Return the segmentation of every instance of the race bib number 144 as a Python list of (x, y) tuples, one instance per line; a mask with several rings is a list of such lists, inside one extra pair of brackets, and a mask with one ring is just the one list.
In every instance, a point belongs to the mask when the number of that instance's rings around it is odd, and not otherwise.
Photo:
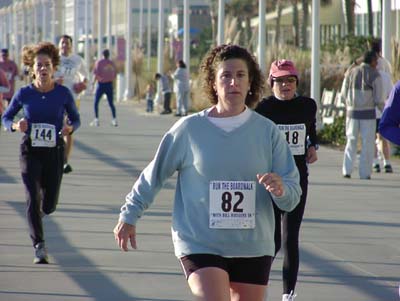
[(31, 135), (32, 147), (55, 147), (56, 145), (56, 131), (55, 126), (51, 124), (41, 123), (33, 123), (32, 126), (31, 131)]

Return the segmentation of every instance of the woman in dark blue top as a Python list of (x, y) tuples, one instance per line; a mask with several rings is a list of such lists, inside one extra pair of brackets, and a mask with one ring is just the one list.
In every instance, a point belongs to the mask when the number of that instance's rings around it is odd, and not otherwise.
[[(36, 45), (27, 46), (23, 47), (23, 62), (28, 68), (32, 79), (32, 83), (20, 89), (14, 96), (9, 106), (3, 116), (3, 121), (6, 129), (10, 131), (18, 131), (24, 133), (20, 149), (20, 162), (22, 179), (25, 187), (27, 200), (27, 218), (30, 230), (30, 235), (34, 248), (34, 263), (48, 263), (47, 252), (45, 246), (42, 221), (42, 217), (55, 211), (58, 200), (63, 171), (64, 151), (64, 143), (63, 136), (72, 134), (80, 125), (80, 117), (69, 89), (54, 82), (53, 76), (60, 59), (57, 48), (53, 44), (46, 42), (42, 42)], [(22, 109), (25, 116), (14, 123), (14, 117)], [(65, 113), (68, 118), (68, 124), (63, 123)]]

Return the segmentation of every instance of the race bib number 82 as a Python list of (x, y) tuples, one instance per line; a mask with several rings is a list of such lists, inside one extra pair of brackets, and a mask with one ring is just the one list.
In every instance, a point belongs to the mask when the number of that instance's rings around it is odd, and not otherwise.
[(255, 201), (256, 185), (254, 181), (210, 181), (210, 209), (209, 226), (210, 228), (231, 229), (251, 229), (255, 227)]

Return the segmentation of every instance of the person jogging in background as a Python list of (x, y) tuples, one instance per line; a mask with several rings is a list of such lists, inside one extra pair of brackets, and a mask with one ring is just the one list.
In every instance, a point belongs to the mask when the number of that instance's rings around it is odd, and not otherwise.
[(283, 301), (290, 301), (294, 300), (299, 267), (299, 240), (300, 228), (303, 218), (307, 198), (308, 184), (308, 165), (317, 161), (317, 152), (318, 147), (316, 131), (316, 119), (317, 105), (313, 99), (296, 94), (299, 81), (298, 71), (292, 61), (288, 60), (276, 60), (271, 65), (269, 75), (268, 82), (272, 89), (273, 95), (262, 100), (256, 109), (257, 112), (275, 122), (288, 143), (295, 160), (300, 176), (300, 184), (302, 191), (300, 202), (295, 209), (289, 212), (281, 210), (278, 206), (274, 204), (275, 220), (275, 256), (282, 247), (284, 253), (282, 273), (283, 283)]
[(150, 206), (165, 182), (174, 172), (178, 173), (173, 212), (172, 233), (175, 251), (195, 300), (241, 301), (264, 301), (274, 252), (274, 223), (273, 202), (282, 210), (290, 211), (298, 204), (301, 191), (298, 172), (288, 145), (274, 123), (251, 110), (259, 101), (264, 85), (264, 79), (254, 56), (245, 49), (236, 45), (220, 45), (209, 51), (199, 68), (202, 79), (202, 90), (212, 106), (197, 113), (180, 118), (163, 137), (154, 158), (138, 177), (121, 210), (117, 224), (114, 229), (114, 235), (118, 245), (123, 251), (128, 251), (128, 243), (136, 250), (136, 224), (145, 209)]
[(112, 116), (112, 120), (111, 124), (114, 126), (118, 126), (116, 115), (116, 110), (113, 101), (114, 96), (113, 93), (113, 83), (117, 75), (117, 70), (115, 64), (109, 59), (110, 53), (108, 49), (102, 51), (103, 58), (95, 62), (93, 71), (94, 75), (94, 84), (97, 82), (94, 101), (94, 110), (95, 116), (94, 120), (89, 124), (92, 126), (99, 126), (99, 103), (102, 96), (106, 94), (109, 106), (111, 110)]
[(379, 130), (380, 134), (388, 140), (397, 145), (400, 145), (400, 79), (394, 86), (390, 94), (383, 112), (379, 125)]
[[(84, 61), (81, 56), (72, 53), (72, 38), (68, 35), (62, 35), (59, 41), (60, 64), (55, 75), (57, 83), (66, 86), (71, 92), (75, 100), (78, 110), (80, 106), (80, 98), (81, 92), (87, 88), (88, 80), (88, 71)], [(65, 154), (64, 173), (68, 173), (72, 172), (72, 168), (69, 163), (69, 159), (73, 146), (73, 136), (68, 135), (64, 137), (66, 143), (65, 150)], [(66, 122), (70, 122), (67, 119)]]
[(10, 85), (7, 79), (6, 73), (1, 69), (0, 70), (0, 128), (1, 126), (1, 117), (6, 107), (6, 105), (4, 101), (3, 94), (8, 92), (10, 88)]
[(3, 93), (3, 98), (6, 102), (6, 106), (8, 106), (14, 93), (15, 89), (15, 79), (19, 74), (18, 67), (16, 63), (12, 60), (9, 57), (9, 53), (8, 49), (4, 48), (5, 49), (1, 49), (0, 64), (0, 69), (2, 69), (5, 73), (8, 81), (10, 85), (9, 89), (7, 92)]
[[(59, 197), (61, 183), (63, 175), (64, 153), (64, 143), (63, 136), (71, 135), (80, 125), (80, 118), (71, 92), (65, 87), (56, 83), (54, 79), (54, 74), (60, 60), (58, 50), (52, 43), (43, 42), (35, 45), (25, 46), (23, 50), (23, 63), (27, 66), (32, 79), (32, 83), (18, 90), (14, 96), (2, 119), (5, 127), (9, 131), (17, 131), (23, 133), (20, 149), (20, 163), (22, 180), (25, 188), (27, 209), (26, 211), (30, 235), (34, 249), (34, 264), (48, 263), (48, 257), (45, 245), (42, 217), (53, 213), (56, 209)], [(17, 121), (13, 119), (22, 108), (24, 116)], [(64, 116), (66, 112), (69, 122), (64, 124)]]

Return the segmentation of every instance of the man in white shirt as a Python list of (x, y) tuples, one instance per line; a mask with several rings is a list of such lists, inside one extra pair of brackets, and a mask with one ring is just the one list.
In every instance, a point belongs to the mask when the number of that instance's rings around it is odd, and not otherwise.
[[(60, 64), (56, 73), (55, 74), (56, 82), (69, 88), (74, 97), (78, 110), (80, 103), (80, 93), (86, 89), (88, 80), (88, 71), (84, 61), (81, 56), (72, 53), (72, 38), (68, 35), (62, 35), (59, 42), (60, 60)], [(69, 157), (72, 150), (73, 140), (71, 134), (64, 137), (66, 145), (65, 154), (64, 174), (72, 171), (72, 168), (68, 162)]]

